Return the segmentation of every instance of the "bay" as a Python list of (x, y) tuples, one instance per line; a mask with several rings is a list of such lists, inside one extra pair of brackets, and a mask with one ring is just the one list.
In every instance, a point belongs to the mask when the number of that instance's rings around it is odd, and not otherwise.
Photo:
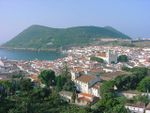
[(38, 51), (22, 50), (14, 50), (4, 49), (0, 49), (0, 57), (2, 58), (6, 58), (12, 60), (37, 60), (35, 59), (40, 60), (56, 60), (56, 59), (64, 57), (65, 55), (59, 52), (53, 51)]

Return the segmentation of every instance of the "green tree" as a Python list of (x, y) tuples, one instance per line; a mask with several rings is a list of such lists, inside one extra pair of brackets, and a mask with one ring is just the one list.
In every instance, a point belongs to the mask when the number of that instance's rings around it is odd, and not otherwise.
[(128, 56), (124, 55), (120, 55), (118, 58), (118, 62), (128, 62)]
[(142, 76), (147, 76), (148, 74), (148, 70), (149, 72), (148, 68), (144, 67), (135, 67), (131, 69), (131, 72), (134, 74)]
[(37, 88), (33, 90), (30, 96), (32, 99), (33, 100), (44, 100), (44, 98), (47, 98), (50, 94), (51, 93), (50, 89), (46, 88)]
[(33, 88), (33, 82), (32, 84), (31, 79), (28, 79), (24, 78), (22, 79), (21, 79), (20, 83), (20, 87), (22, 91), (31, 91)]
[(133, 97), (133, 102), (136, 103), (140, 102), (145, 103), (146, 106), (149, 102), (149, 99), (147, 95), (143, 95), (139, 94), (139, 95)]
[(135, 67), (131, 69), (129, 69), (129, 72), (131, 72), (131, 74), (124, 75), (116, 77), (114, 81), (115, 81), (115, 85), (117, 86), (118, 90), (132, 90), (137, 88), (138, 84), (144, 77), (148, 76), (148, 71), (150, 71), (146, 68), (140, 67)]
[(73, 93), (72, 98), (74, 104), (77, 97), (76, 91), (73, 91)]
[(57, 91), (61, 91), (64, 84), (62, 82), (61, 76), (58, 76), (56, 80), (56, 87)]
[(103, 83), (100, 89), (100, 91), (101, 97), (106, 99), (106, 100), (114, 97), (115, 95), (114, 88), (115, 82), (113, 81), (107, 81)]
[(64, 90), (68, 91), (72, 91), (72, 93), (75, 89), (75, 85), (73, 81), (69, 80), (66, 80), (68, 81), (64, 84), (63, 89)]
[(112, 97), (114, 98), (110, 98), (106, 100), (107, 99), (103, 98), (97, 102), (95, 106), (96, 106), (93, 111), (95, 112), (93, 113), (127, 113), (127, 111), (124, 106), (124, 99), (123, 99), (119, 97), (114, 97), (116, 98)]
[(131, 69), (125, 66), (121, 68), (123, 69), (121, 70), (126, 71), (130, 71)]
[(0, 98), (9, 96), (12, 92), (12, 83), (10, 81), (6, 80), (2, 81), (0, 81), (0, 87), (1, 91), (0, 89), (0, 95), (1, 97)]
[(63, 66), (61, 72), (61, 76), (63, 76), (67, 78), (71, 78), (71, 74), (66, 61), (65, 63), (64, 61)]
[(146, 92), (148, 91), (149, 93), (150, 89), (150, 77), (144, 77), (146, 78), (142, 79), (143, 80), (139, 83), (137, 88), (139, 91)]
[(51, 70), (45, 70), (41, 72), (39, 76), (38, 76), (42, 83), (46, 85), (47, 87), (52, 86), (56, 85), (55, 84), (55, 72)]
[(92, 61), (96, 61), (102, 63), (104, 63), (104, 60), (102, 58), (98, 58), (98, 57), (93, 56), (89, 59)]
[(125, 107), (124, 106), (124, 105), (119, 104), (115, 106), (114, 106), (110, 112), (111, 113), (129, 113)]

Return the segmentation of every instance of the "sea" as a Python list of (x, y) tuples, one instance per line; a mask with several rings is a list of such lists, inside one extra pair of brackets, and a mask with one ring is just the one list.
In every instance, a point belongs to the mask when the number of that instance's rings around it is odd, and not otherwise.
[(49, 61), (55, 60), (59, 58), (61, 58), (65, 57), (65, 54), (60, 53), (62, 52), (52, 51), (37, 51), (25, 50), (21, 50), (5, 49), (0, 49), (0, 58), (6, 58), (12, 60), (51, 60)]

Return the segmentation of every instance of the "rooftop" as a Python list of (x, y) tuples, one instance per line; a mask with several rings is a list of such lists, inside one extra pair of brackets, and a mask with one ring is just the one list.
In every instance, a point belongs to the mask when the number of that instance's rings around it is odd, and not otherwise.
[(99, 89), (101, 84), (103, 83), (98, 82), (96, 83), (92, 86), (92, 88)]
[(145, 108), (145, 103), (133, 103), (135, 104), (131, 103), (127, 103), (126, 106), (129, 106), (141, 108)]
[(106, 57), (106, 55), (107, 57), (106, 52), (102, 52), (100, 53), (96, 56), (102, 57)]
[(96, 79), (96, 76), (87, 75), (83, 75), (79, 77), (75, 80), (77, 80), (85, 83), (89, 83), (91, 80)]
[(60, 95), (64, 95), (69, 96), (71, 97), (73, 93), (68, 91), (63, 91), (59, 92)]
[(90, 103), (92, 101), (90, 99), (83, 97), (79, 97), (78, 100), (81, 101), (85, 101)]
[(94, 96), (90, 94), (85, 93), (81, 93), (78, 95), (86, 97), (90, 97), (93, 98)]
[(126, 72), (121, 71), (117, 71), (115, 72), (111, 72), (102, 74), (101, 79), (104, 80), (108, 81), (109, 80), (116, 78), (118, 76), (120, 76), (126, 74)]

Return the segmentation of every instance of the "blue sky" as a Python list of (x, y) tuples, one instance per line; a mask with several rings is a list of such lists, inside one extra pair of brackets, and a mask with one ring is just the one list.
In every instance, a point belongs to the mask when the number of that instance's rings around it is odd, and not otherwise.
[(134, 38), (139, 37), (150, 38), (150, 0), (0, 0), (0, 43), (2, 43), (12, 38), (22, 31), (23, 30), (31, 25), (36, 24), (43, 25), (51, 27), (66, 27), (87, 25), (104, 26), (111, 26), (130, 36)]

